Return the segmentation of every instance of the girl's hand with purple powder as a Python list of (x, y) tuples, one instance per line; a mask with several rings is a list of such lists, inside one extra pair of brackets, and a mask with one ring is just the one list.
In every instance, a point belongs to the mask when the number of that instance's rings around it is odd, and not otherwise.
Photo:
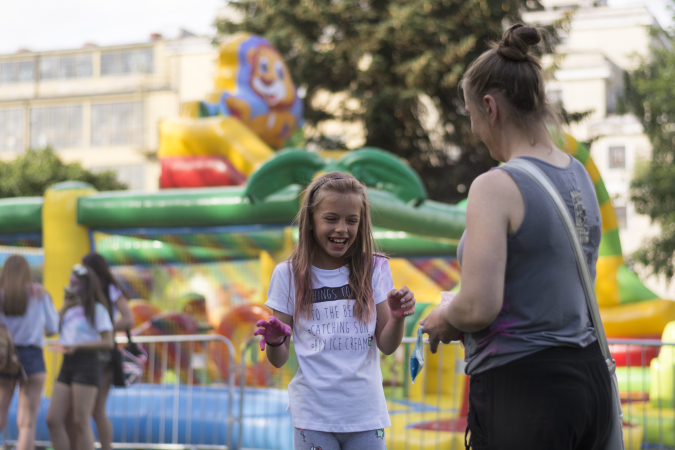
[(284, 338), (292, 335), (291, 327), (282, 322), (273, 315), (268, 321), (264, 320), (259, 320), (256, 324), (258, 328), (254, 331), (254, 335), (258, 335), (262, 336), (260, 343), (261, 352), (265, 349), (266, 342), (275, 345), (281, 343)]

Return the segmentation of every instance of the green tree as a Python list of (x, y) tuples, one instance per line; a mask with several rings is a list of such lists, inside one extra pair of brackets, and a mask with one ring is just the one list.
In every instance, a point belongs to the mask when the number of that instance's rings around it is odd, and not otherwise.
[(116, 174), (112, 171), (106, 171), (98, 173), (94, 173), (84, 168), (78, 163), (63, 163), (55, 153), (49, 148), (37, 150), (28, 150), (22, 155), (13, 160), (5, 162), (0, 162), (0, 198), (11, 197), (42, 196), (47, 188), (56, 183), (66, 181), (81, 181), (89, 183), (100, 191), (126, 189), (128, 186), (116, 180)]
[(671, 280), (675, 273), (675, 89), (675, 54), (670, 50), (652, 48), (650, 56), (642, 59), (637, 69), (626, 77), (626, 97), (624, 107), (634, 113), (640, 120), (652, 146), (651, 160), (638, 163), (631, 185), (631, 199), (638, 213), (648, 215), (661, 229), (660, 235), (646, 240), (633, 257), (637, 263), (647, 268), (651, 273), (665, 276), (667, 280)]
[[(229, 3), (244, 14), (241, 22), (226, 18), (217, 22), (218, 33), (226, 35), (244, 31), (264, 36), (283, 54), (296, 84), (306, 88), (305, 120), (314, 127), (321, 121), (333, 119), (363, 123), (366, 133), (366, 146), (380, 147), (408, 160), (424, 181), (431, 198), (454, 203), (467, 195), (465, 191), (475, 177), (495, 165), (486, 147), (471, 133), (469, 120), (463, 113), (463, 104), (458, 84), (469, 63), (486, 50), (488, 41), (501, 38), (504, 20), (513, 22), (519, 20), (519, 8), (539, 6), (535, 1), (507, 0), (238, 0)], [(321, 91), (345, 96), (336, 111), (328, 111), (313, 102)]]

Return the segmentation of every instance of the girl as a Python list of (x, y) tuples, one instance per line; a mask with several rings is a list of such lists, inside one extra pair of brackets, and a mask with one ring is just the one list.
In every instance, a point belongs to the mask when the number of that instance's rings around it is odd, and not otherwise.
[[(129, 329), (134, 325), (133, 315), (128, 302), (128, 298), (121, 285), (111, 272), (108, 263), (99, 253), (90, 253), (82, 258), (82, 264), (91, 268), (100, 281), (102, 291), (108, 302), (109, 310), (113, 324), (113, 332)], [(101, 380), (94, 408), (93, 417), (97, 428), (102, 450), (110, 450), (112, 441), (112, 427), (106, 413), (106, 403), (111, 383), (112, 368), (110, 364), (110, 351), (101, 351), (100, 354), (103, 367)], [(116, 313), (119, 310), (119, 320)]]
[[(6, 260), (0, 275), (0, 319), (11, 334), (27, 378), (18, 381), (20, 385), (17, 424), (19, 431), (17, 449), (22, 450), (34, 449), (36, 419), (46, 372), (43, 354), (44, 334), (51, 335), (58, 331), (59, 317), (49, 295), (43, 287), (32, 281), (31, 269), (27, 260), (21, 255), (12, 255)], [(0, 429), (5, 428), (9, 406), (13, 396), (17, 379), (0, 374)]]
[[(612, 408), (610, 377), (594, 332), (572, 247), (557, 211), (545, 192), (525, 174), (507, 165), (478, 176), (470, 187), (466, 215), (466, 229), (458, 248), (458, 257), (462, 265), (462, 287), (450, 303), (440, 306), (421, 322), (434, 352), (439, 343), (459, 338), (463, 331), (466, 357), (466, 371), (470, 376), (468, 427), (471, 433), (470, 446), (474, 449), (605, 449)], [(540, 43), (541, 37), (536, 29), (516, 24), (506, 31), (501, 41), (478, 58), (468, 69), (461, 83), (474, 134), (485, 143), (494, 159), (503, 162), (522, 157), (539, 167), (548, 177), (564, 199), (573, 218), (593, 279), (601, 235), (600, 212), (592, 181), (580, 163), (555, 147), (548, 130), (549, 125), (556, 125), (556, 115), (547, 101), (540, 62), (529, 53), (529, 46)]]
[[(73, 269), (63, 306), (60, 311), (60, 350), (65, 354), (61, 370), (56, 382), (47, 416), (47, 421), (54, 450), (92, 450), (94, 446), (94, 438), (91, 426), (91, 418), (102, 375), (98, 351), (112, 348), (113, 344), (112, 325), (107, 307), (107, 301), (102, 293), (98, 279), (91, 268), (78, 264)], [(73, 424), (75, 442), (71, 442), (65, 428), (69, 414)]]
[(295, 331), (295, 347), (299, 368), (288, 388), (290, 399), (289, 408), (295, 429), (295, 450), (310, 450), (313, 446), (327, 450), (382, 450), (386, 448), (383, 429), (390, 425), (382, 384), (378, 348), (387, 355), (394, 352), (402, 340), (405, 316), (414, 313), (415, 305), (413, 294), (405, 287), (395, 290), (387, 260), (375, 252), (366, 188), (351, 175), (333, 172), (318, 177), (307, 189), (297, 219), (299, 227), (299, 241), (289, 260), (278, 265), (273, 273), (266, 305), (274, 311), (269, 321), (260, 320), (254, 334), (262, 336), (261, 351), (267, 346), (267, 357), (276, 368), (282, 367), (288, 361), (291, 331)]

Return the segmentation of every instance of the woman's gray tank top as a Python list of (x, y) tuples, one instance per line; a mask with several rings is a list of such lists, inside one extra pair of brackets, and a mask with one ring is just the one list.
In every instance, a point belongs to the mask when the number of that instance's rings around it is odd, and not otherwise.
[[(545, 192), (526, 175), (519, 170), (504, 166), (494, 170), (505, 170), (516, 183), (524, 200), (525, 212), (522, 224), (507, 240), (507, 258), (503, 305), (500, 313), (490, 326), (478, 332), (466, 333), (464, 337), (466, 373), (470, 375), (503, 365), (549, 347), (562, 346), (585, 347), (596, 340), (572, 247), (558, 213)], [(532, 157), (523, 157), (543, 170), (561, 194), (575, 222), (576, 230), (585, 254), (593, 282), (596, 275), (596, 264), (601, 236), (601, 218), (593, 183), (583, 166), (574, 158), (567, 167), (561, 168)], [(458, 258), (461, 265), (464, 241), (464, 235), (458, 247)]]

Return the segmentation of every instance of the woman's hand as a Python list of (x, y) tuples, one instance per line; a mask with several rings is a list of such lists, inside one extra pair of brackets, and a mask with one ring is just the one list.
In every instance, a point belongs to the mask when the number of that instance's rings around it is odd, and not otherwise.
[(56, 343), (58, 344), (53, 344), (48, 347), (48, 351), (53, 352), (64, 354), (74, 354), (77, 349), (75, 345), (66, 346)]
[(405, 285), (400, 290), (392, 289), (387, 295), (387, 300), (391, 313), (394, 318), (403, 318), (406, 316), (414, 314), (416, 301), (415, 301), (413, 292), (409, 290)]
[(269, 322), (264, 320), (259, 320), (256, 324), (258, 328), (254, 331), (254, 335), (258, 335), (262, 336), (260, 343), (261, 351), (265, 350), (266, 343), (270, 343), (274, 345), (281, 343), (285, 337), (291, 336), (292, 331), (290, 326), (285, 324), (274, 316), (269, 318)]
[(436, 308), (424, 319), (420, 321), (420, 324), (423, 328), (423, 333), (429, 335), (429, 339), (430, 349), (432, 353), (436, 353), (440, 341), (441, 343), (447, 344), (454, 340), (459, 340), (462, 332), (454, 327), (446, 321), (445, 317), (449, 303), (445, 303), (440, 305)]
[(70, 288), (65, 288), (64, 302), (62, 308), (64, 311), (69, 309), (80, 304), (80, 300), (76, 292)]

